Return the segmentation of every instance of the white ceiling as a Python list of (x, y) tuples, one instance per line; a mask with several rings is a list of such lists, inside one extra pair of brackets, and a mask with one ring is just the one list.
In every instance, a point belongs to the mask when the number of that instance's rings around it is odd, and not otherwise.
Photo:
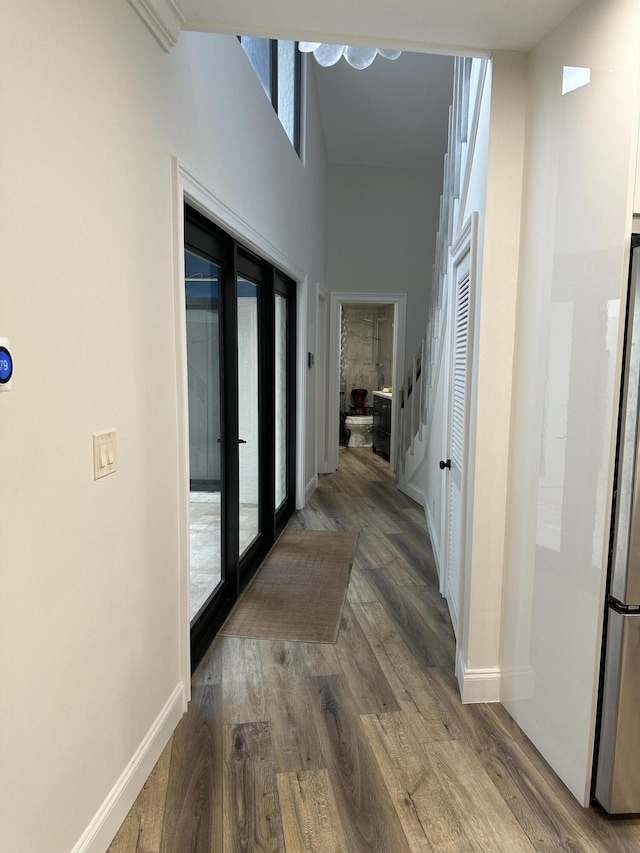
[(426, 54), (404, 53), (396, 61), (390, 61), (378, 56), (372, 65), (364, 70), (353, 69), (343, 58), (334, 66), (325, 69), (309, 56), (309, 65), (315, 75), (329, 163), (360, 164), (390, 168), (441, 169), (447, 144), (448, 109), (452, 99), (453, 58)]
[[(184, 17), (183, 28), (215, 32), (333, 42), (421, 50), (453, 52), (503, 50), (528, 51), (575, 8), (582, 0), (259, 0), (172, 0), (171, 6), (179, 9)], [(168, 4), (168, 0), (151, 0), (151, 5)]]

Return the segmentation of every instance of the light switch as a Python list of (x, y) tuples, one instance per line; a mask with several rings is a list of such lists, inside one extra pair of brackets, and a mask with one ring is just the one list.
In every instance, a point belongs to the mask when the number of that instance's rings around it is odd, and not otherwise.
[(117, 471), (116, 433), (115, 430), (104, 432), (93, 435), (94, 480), (96, 480)]

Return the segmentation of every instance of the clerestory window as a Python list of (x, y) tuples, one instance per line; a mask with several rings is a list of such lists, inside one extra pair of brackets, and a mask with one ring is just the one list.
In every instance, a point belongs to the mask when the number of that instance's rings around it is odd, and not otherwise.
[(240, 36), (239, 40), (280, 120), (296, 152), (300, 155), (301, 75), (301, 57), (297, 47), (297, 42), (271, 39)]

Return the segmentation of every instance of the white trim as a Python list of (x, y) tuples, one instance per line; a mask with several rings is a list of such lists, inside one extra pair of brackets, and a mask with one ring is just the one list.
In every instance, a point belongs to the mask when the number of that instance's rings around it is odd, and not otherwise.
[(187, 702), (190, 698), (191, 685), (190, 672), (191, 665), (190, 646), (190, 519), (188, 390), (186, 324), (186, 308), (184, 293), (184, 190), (177, 158), (172, 158), (172, 170), (173, 232), (172, 237), (174, 293), (174, 322), (177, 438), (178, 442), (177, 467), (179, 528), (178, 582), (179, 656), (179, 676), (187, 688)]
[[(459, 593), (453, 587), (447, 571), (444, 578), (444, 596), (449, 612), (456, 641), (459, 635), (459, 607), (458, 603)], [(449, 546), (445, 541), (445, 549)]]
[(466, 589), (469, 572), (468, 526), (473, 508), (468, 506), (468, 470), (469, 425), (471, 420), (470, 401), (472, 397), (472, 375), (471, 362), (475, 339), (477, 270), (476, 265), (477, 252), (478, 212), (472, 212), (451, 247), (449, 255), (449, 279), (450, 283), (448, 325), (449, 354), (448, 375), (449, 388), (447, 404), (445, 458), (451, 459), (452, 406), (453, 402), (452, 380), (453, 336), (455, 332), (455, 321), (456, 301), (452, 291), (457, 285), (457, 271), (465, 258), (469, 257), (469, 309), (467, 335), (467, 379), (460, 493), (461, 504), (459, 542), (458, 591), (452, 588), (450, 582), (450, 505), (451, 473), (446, 478), (443, 503), (444, 519), (443, 542), (444, 546), (443, 577), (444, 590), (456, 637), (458, 648), (464, 648), (464, 631), (467, 603)]
[(190, 203), (204, 214), (219, 224), (229, 234), (273, 264), (292, 278), (299, 282), (306, 280), (307, 273), (244, 218), (235, 212), (225, 200), (203, 182), (186, 166), (174, 157), (179, 173), (181, 186)]
[(307, 341), (308, 331), (307, 325), (308, 287), (306, 275), (302, 281), (298, 281), (297, 288), (296, 313), (296, 421), (296, 466), (295, 489), (295, 509), (303, 509), (306, 503), (305, 472), (306, 445), (307, 374), (310, 369), (307, 362)]
[(414, 485), (410, 483), (402, 483), (398, 482), (397, 487), (398, 489), (421, 506), (421, 507), (425, 508), (425, 492)]
[[(450, 317), (447, 313), (443, 318), (441, 326), (443, 333), (443, 348), (441, 352), (442, 366), (438, 371), (438, 380), (443, 382), (443, 408), (444, 415), (441, 420), (441, 425), (439, 439), (439, 456), (446, 458), (447, 444), (449, 439), (447, 418), (449, 401), (451, 351), (450, 346)], [(440, 480), (440, 534), (438, 538), (438, 549), (440, 561), (440, 593), (445, 598), (447, 578), (447, 566), (446, 562), (448, 545), (446, 540), (448, 527), (448, 509), (447, 505), (448, 489), (448, 477), (443, 476)], [(434, 407), (428, 440), (430, 441), (433, 428)], [(448, 290), (443, 304), (449, 305)], [(434, 386), (434, 398), (437, 390)]]
[(471, 250), (472, 242), (475, 238), (477, 234), (477, 222), (478, 216), (477, 212), (472, 212), (452, 245), (450, 250), (452, 262), (454, 268), (459, 265), (463, 257)]
[(503, 703), (535, 698), (536, 670), (530, 665), (502, 668), (501, 675), (501, 680), (500, 701)]
[(393, 344), (394, 364), (392, 385), (394, 397), (392, 408), (391, 443), (389, 459), (392, 472), (396, 470), (396, 447), (400, 446), (399, 423), (399, 408), (397, 404), (403, 380), (404, 364), (404, 354), (400, 349), (404, 347), (405, 335), (407, 294), (403, 293), (392, 294), (331, 292), (329, 322), (330, 327), (328, 397), (327, 458), (329, 470), (334, 471), (338, 470), (339, 448), (339, 393), (340, 371), (339, 346), (340, 324), (340, 309), (343, 303), (394, 304), (394, 340)]
[(299, 144), (300, 148), (299, 155), (302, 166), (306, 168), (307, 162), (308, 118), (307, 120), (308, 112), (309, 97), (308, 90), (310, 77), (308, 69), (309, 67), (309, 54), (301, 54), (300, 96), (299, 135)]
[[(426, 454), (424, 440), (418, 439), (414, 446), (414, 451), (412, 454), (408, 449), (402, 456), (402, 460), (401, 471), (398, 473), (397, 482), (409, 483), (425, 465), (426, 461)], [(404, 417), (403, 412), (407, 411), (407, 405), (405, 402), (405, 409), (400, 411), (399, 435), (402, 437), (405, 426), (403, 422)]]
[(457, 674), (462, 704), (496, 702), (500, 701), (501, 672), (499, 667), (487, 669), (468, 669), (462, 653), (460, 651), (458, 658)]
[[(466, 45), (452, 43), (448, 44), (434, 43), (405, 38), (385, 38), (383, 45), (377, 36), (367, 36), (359, 33), (357, 37), (352, 32), (332, 30), (328, 31), (315, 28), (307, 29), (295, 25), (291, 27), (278, 27), (274, 30), (271, 26), (260, 26), (252, 24), (251, 35), (256, 37), (275, 38), (283, 40), (304, 41), (377, 47), (409, 52), (456, 57), (482, 58), (491, 59), (492, 51), (488, 49), (472, 48)], [(200, 20), (193, 24), (188, 19), (184, 28), (237, 36), (237, 26), (217, 20), (209, 24)]]
[(137, 13), (164, 50), (169, 52), (177, 40), (181, 29), (186, 20), (184, 15), (174, 0), (129, 0), (130, 4)]
[(190, 692), (190, 640), (189, 595), (190, 578), (189, 553), (189, 466), (186, 334), (186, 309), (184, 305), (184, 206), (185, 200), (245, 245), (297, 281), (297, 347), (296, 396), (297, 400), (296, 423), (296, 509), (303, 508), (305, 499), (305, 477), (307, 338), (307, 275), (291, 258), (276, 247), (249, 223), (231, 209), (230, 205), (174, 156), (171, 161), (173, 200), (173, 246), (175, 363), (177, 392), (177, 416), (179, 449), (178, 460), (180, 531), (179, 579), (180, 599), (180, 676)]
[[(318, 485), (316, 476), (314, 476), (309, 482), (304, 490), (305, 504), (313, 494), (317, 488)], [(304, 507), (299, 508), (305, 508)]]
[(440, 549), (440, 541), (435, 535), (435, 521), (430, 507), (425, 502), (424, 507), (427, 526), (437, 572), (440, 583), (440, 593), (443, 594), (443, 570), (442, 557)]
[(478, 80), (472, 120), (468, 130), (466, 155), (465, 156), (465, 172), (459, 200), (457, 227), (461, 228), (462, 224), (461, 219), (465, 212), (473, 167), (475, 148), (477, 143), (479, 124), (486, 80), (490, 59), (485, 59), (481, 64)]
[(315, 366), (316, 418), (316, 434), (315, 438), (316, 454), (316, 473), (329, 473), (327, 454), (327, 374), (329, 326), (329, 293), (318, 283), (316, 291), (316, 343)]
[(185, 699), (185, 686), (181, 681), (175, 687), (159, 715), (135, 752), (133, 757), (74, 847), (71, 853), (102, 853), (106, 850), (118, 831), (144, 785), (187, 707)]
[(471, 557), (471, 549), (466, 546), (472, 539), (473, 511), (473, 490), (470, 486), (473, 482), (475, 460), (469, 463), (469, 448), (474, 446), (476, 413), (475, 407), (477, 374), (476, 366), (478, 355), (478, 329), (481, 301), (481, 295), (478, 291), (478, 245), (479, 215), (477, 211), (472, 211), (460, 235), (452, 248), (453, 264), (457, 265), (469, 252), (470, 303), (469, 308), (468, 348), (469, 365), (468, 370), (468, 406), (466, 415), (462, 504), (462, 540), (464, 547), (461, 551), (460, 588), (458, 607), (461, 618), (457, 635), (459, 650), (467, 649), (470, 608)]
[[(429, 449), (433, 430), (433, 420), (435, 412), (434, 401), (443, 367), (446, 363), (446, 373), (442, 381), (448, 383), (448, 352), (446, 348), (448, 341), (447, 331), (448, 327), (448, 317), (447, 312), (449, 296), (447, 288), (443, 295), (443, 303), (440, 309), (440, 320), (436, 348), (436, 359), (434, 363), (435, 369), (430, 380), (431, 388), (431, 399), (427, 400), (427, 419), (425, 425), (426, 429), (425, 456)], [(430, 364), (428, 364), (423, 375), (426, 383), (426, 377), (430, 368)]]

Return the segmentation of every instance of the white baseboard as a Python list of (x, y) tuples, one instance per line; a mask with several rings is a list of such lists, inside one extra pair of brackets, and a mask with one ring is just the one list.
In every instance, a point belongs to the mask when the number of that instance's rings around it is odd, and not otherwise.
[(446, 587), (444, 595), (449, 611), (453, 629), (456, 639), (458, 639), (458, 592), (451, 588), (450, 580), (448, 577), (447, 580)]
[(499, 667), (473, 670), (467, 668), (461, 651), (458, 658), (457, 676), (463, 705), (468, 704), (500, 701), (500, 694), (501, 672)]
[(411, 446), (404, 455), (404, 471), (402, 475), (403, 479), (408, 482), (415, 477), (425, 464), (426, 460), (425, 446), (425, 438), (420, 438), (416, 436)]
[[(314, 476), (305, 487), (304, 501), (306, 506), (306, 504), (317, 488), (317, 476)], [(297, 509), (302, 509), (305, 507), (297, 507)]]
[(425, 500), (425, 496), (423, 491), (419, 489), (411, 483), (402, 483), (398, 482), (397, 488), (421, 506), (424, 507)]
[(74, 847), (71, 853), (104, 853), (115, 836), (145, 783), (186, 709), (185, 689), (182, 682), (176, 686), (156, 720), (138, 748), (116, 784), (109, 794), (81, 837)]
[(525, 699), (529, 699), (535, 697), (535, 678), (536, 674), (534, 668), (528, 664), (524, 666), (503, 668), (501, 672), (501, 702), (505, 703), (513, 701), (519, 701)]
[(436, 525), (431, 511), (425, 500), (425, 514), (428, 532), (434, 556), (438, 577), (440, 581), (440, 590), (442, 595), (443, 587), (443, 569), (439, 538), (436, 534)]

